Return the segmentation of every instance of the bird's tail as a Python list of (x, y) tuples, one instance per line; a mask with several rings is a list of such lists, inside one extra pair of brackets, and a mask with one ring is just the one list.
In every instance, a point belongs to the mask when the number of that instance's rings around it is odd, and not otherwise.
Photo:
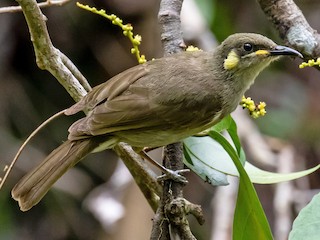
[(25, 175), (15, 186), (12, 190), (12, 197), (19, 202), (20, 209), (23, 211), (27, 211), (39, 202), (49, 190), (54, 183), (70, 168), (76, 164), (87, 155), (100, 145), (102, 139), (92, 138), (83, 139), (74, 141), (68, 140), (53, 151), (44, 159), (42, 163), (33, 170)]

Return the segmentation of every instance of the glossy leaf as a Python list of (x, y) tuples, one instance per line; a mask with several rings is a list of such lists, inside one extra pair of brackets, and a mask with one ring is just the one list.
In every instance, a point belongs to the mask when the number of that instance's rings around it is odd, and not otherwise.
[(230, 120), (230, 125), (226, 132), (228, 132), (237, 151), (239, 157), (242, 164), (243, 165), (245, 164), (246, 160), (245, 154), (242, 148), (240, 140), (238, 136), (237, 130), (237, 126), (235, 122), (231, 116), (229, 114)]
[(245, 169), (250, 178), (250, 179), (253, 183), (266, 184), (272, 184), (297, 179), (310, 174), (316, 171), (320, 168), (320, 164), (312, 168), (302, 171), (295, 172), (289, 173), (275, 173), (267, 171), (262, 170), (247, 162), (245, 166)]
[[(184, 144), (184, 164), (188, 167), (205, 181), (215, 186), (228, 185), (227, 175), (220, 171), (215, 170), (212, 166), (215, 164), (212, 162), (205, 162), (198, 158), (198, 156), (194, 155), (192, 150), (189, 149), (188, 146), (190, 142), (186, 139), (186, 144)], [(200, 149), (203, 145), (199, 144), (201, 145), (196, 145), (199, 147), (197, 151), (201, 151), (203, 155), (202, 155), (205, 159), (204, 155), (206, 152), (206, 148)], [(210, 159), (213, 160), (212, 156)]]
[(212, 126), (210, 130), (212, 131), (221, 132), (224, 130), (225, 130), (229, 129), (231, 124), (234, 122), (231, 116), (229, 115), (225, 117), (219, 122), (213, 126)]
[(255, 190), (249, 178), (240, 161), (239, 156), (232, 145), (219, 133), (213, 131), (209, 133), (212, 138), (219, 142), (229, 155), (233, 161), (239, 173), (240, 177), (238, 194), (235, 212), (234, 216), (233, 229), (233, 240), (254, 240), (258, 239), (269, 240), (273, 239), (269, 224), (265, 215), (262, 207)]
[[(217, 171), (225, 174), (239, 177), (239, 174), (232, 160), (228, 154), (224, 149), (218, 142), (213, 139), (209, 137), (189, 137), (184, 140), (184, 147), (189, 151), (188, 158), (189, 163), (185, 160), (186, 165), (203, 179), (206, 180), (205, 176), (209, 176), (214, 177)], [(256, 167), (250, 163), (246, 162), (244, 167), (250, 179), (253, 183), (264, 184), (272, 184), (287, 181), (293, 180), (310, 174), (314, 172), (320, 168), (320, 164), (312, 168), (307, 170), (289, 173), (276, 173), (263, 170)], [(219, 180), (215, 181), (213, 178), (211, 181), (213, 184), (221, 181)], [(198, 166), (194, 168), (189, 164), (195, 164)], [(207, 166), (203, 169), (201, 169), (201, 165)]]

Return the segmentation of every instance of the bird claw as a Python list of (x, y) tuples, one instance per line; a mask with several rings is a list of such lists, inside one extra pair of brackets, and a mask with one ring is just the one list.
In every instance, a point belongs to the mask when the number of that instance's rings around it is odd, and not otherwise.
[(167, 169), (166, 167), (164, 174), (157, 177), (157, 181), (162, 182), (160, 181), (171, 180), (184, 184), (186, 184), (188, 183), (187, 179), (183, 176), (180, 174), (191, 171), (189, 169), (175, 170)]

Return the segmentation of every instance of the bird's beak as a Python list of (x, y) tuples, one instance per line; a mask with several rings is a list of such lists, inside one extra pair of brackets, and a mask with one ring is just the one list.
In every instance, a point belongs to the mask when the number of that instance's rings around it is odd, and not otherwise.
[(303, 58), (303, 55), (299, 52), (291, 48), (285, 46), (281, 46), (280, 45), (276, 46), (273, 50), (269, 50), (269, 54), (273, 56), (282, 55), (297, 56), (301, 58)]
[(291, 48), (284, 46), (277, 45), (274, 49), (270, 50), (258, 50), (254, 53), (257, 55), (272, 56), (279, 56), (286, 55), (297, 56), (301, 58), (303, 58), (303, 55), (299, 52)]

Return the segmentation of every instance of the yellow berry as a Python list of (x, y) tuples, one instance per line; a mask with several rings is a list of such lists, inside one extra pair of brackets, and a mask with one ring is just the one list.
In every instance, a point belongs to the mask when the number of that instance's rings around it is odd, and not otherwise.
[(136, 35), (132, 41), (133, 44), (136, 45), (140, 45), (141, 43), (141, 39), (142, 39), (140, 35)]
[(141, 55), (141, 57), (139, 59), (139, 64), (142, 64), (146, 62), (146, 60), (145, 55)]
[(252, 112), (251, 114), (254, 119), (255, 117), (255, 119), (259, 117), (259, 116), (258, 112)]
[(191, 51), (189, 52), (194, 51), (200, 51), (202, 50), (197, 47), (191, 45), (187, 47), (186, 51)]
[(137, 34), (137, 36), (136, 34), (134, 38), (136, 41), (140, 41), (138, 42), (142, 41), (142, 37), (141, 36)]
[(258, 106), (258, 110), (259, 108), (260, 110), (265, 108), (266, 107), (266, 103), (264, 102), (260, 102)]
[(124, 29), (122, 30), (131, 31), (133, 30), (133, 26), (132, 28), (131, 24), (127, 24), (122, 27)]
[(118, 17), (114, 20), (118, 23), (121, 24), (123, 21), (119, 18)]
[(255, 105), (252, 105), (248, 106), (249, 111), (253, 112), (256, 108)]
[(264, 110), (260, 110), (259, 112), (261, 116), (265, 116), (266, 112), (267, 114), (266, 110), (262, 109)]

